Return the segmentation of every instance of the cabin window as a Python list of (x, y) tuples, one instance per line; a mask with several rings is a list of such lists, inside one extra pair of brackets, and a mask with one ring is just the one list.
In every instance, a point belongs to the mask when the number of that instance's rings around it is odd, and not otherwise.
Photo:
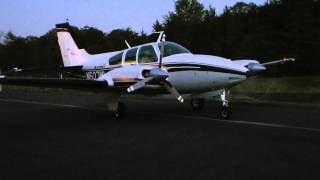
[(157, 62), (158, 60), (157, 54), (156, 53), (152, 45), (146, 45), (148, 46), (144, 46), (140, 48), (138, 58), (139, 63), (146, 63)]
[(123, 52), (120, 53), (114, 56), (109, 59), (109, 65), (120, 65), (122, 61)]
[(163, 45), (164, 50), (163, 55), (163, 57), (165, 57), (177, 54), (189, 53), (191, 52), (182, 46), (178, 44), (171, 42), (163, 42), (158, 44), (159, 49), (161, 52), (161, 46)]
[(128, 64), (135, 64), (136, 62), (136, 55), (138, 48), (133, 48), (135, 49), (128, 50), (125, 57), (125, 63)]

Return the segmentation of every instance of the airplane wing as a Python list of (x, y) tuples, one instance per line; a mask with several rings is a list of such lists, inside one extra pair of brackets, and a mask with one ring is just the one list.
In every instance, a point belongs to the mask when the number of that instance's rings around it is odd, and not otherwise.
[[(10, 77), (0, 76), (0, 84), (7, 85), (25, 86), (30, 87), (56, 88), (67, 89), (72, 89), (89, 91), (100, 92), (117, 92), (121, 93), (126, 92), (128, 87), (138, 82), (136, 81), (115, 81), (114, 86), (109, 86), (106, 81), (88, 80), (85, 79), (67, 78), (62, 79), (58, 78), (30, 78)], [(140, 94), (143, 93), (143, 94), (166, 93), (165, 89), (159, 85), (147, 85), (134, 93)]]
[(280, 64), (283, 64), (294, 61), (296, 60), (292, 58), (283, 58), (285, 59), (270, 62), (261, 64), (266, 67)]
[(284, 58), (284, 59), (273, 61), (265, 63), (261, 63), (255, 60), (235, 60), (234, 62), (247, 68), (248, 68), (249, 71), (248, 72), (249, 75), (256, 75), (268, 69), (269, 67), (277, 65), (284, 64), (295, 61), (295, 59), (291, 58)]
[(0, 77), (0, 83), (2, 84), (24, 86), (49, 87), (47, 88), (60, 88), (81, 89), (98, 89), (96, 88), (103, 89), (113, 89), (120, 90), (124, 89), (125, 90), (127, 86), (121, 85), (120, 85), (113, 87), (108, 86), (107, 82), (103, 81), (86, 80), (82, 79), (72, 79), (46, 78), (29, 78), (11, 77), (7, 77), (4, 76)]

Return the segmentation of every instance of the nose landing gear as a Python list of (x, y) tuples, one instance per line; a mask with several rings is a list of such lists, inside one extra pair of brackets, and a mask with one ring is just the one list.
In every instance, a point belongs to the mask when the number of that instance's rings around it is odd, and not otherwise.
[[(226, 120), (230, 120), (232, 117), (232, 113), (229, 106), (229, 100), (230, 94), (228, 90), (224, 90), (220, 91), (221, 90), (217, 91), (213, 94), (210, 95), (215, 96), (219, 96), (220, 94), (220, 98), (222, 102), (222, 106), (219, 113), (220, 118)], [(205, 104), (205, 99), (197, 98), (193, 98), (195, 99), (191, 99), (191, 103), (190, 104), (193, 111), (201, 111), (203, 108)]]

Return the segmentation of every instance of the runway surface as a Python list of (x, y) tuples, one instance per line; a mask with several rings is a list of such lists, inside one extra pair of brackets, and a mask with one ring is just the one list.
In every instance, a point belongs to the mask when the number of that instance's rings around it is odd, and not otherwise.
[(32, 94), (0, 93), (0, 162), (1, 168), (0, 179), (175, 179), (318, 179), (320, 163), (320, 112), (318, 108), (296, 107), (278, 105), (239, 103), (231, 103), (234, 117), (232, 121), (219, 120), (218, 115), (219, 104), (213, 102), (207, 103), (205, 109), (200, 113), (191, 112), (188, 101), (182, 105), (174, 101), (166, 100), (155, 100), (151, 101), (131, 99), (123, 101), (128, 105), (129, 111), (124, 120), (116, 121), (110, 118), (110, 113), (105, 111), (103, 102), (99, 96), (68, 95), (62, 94)]

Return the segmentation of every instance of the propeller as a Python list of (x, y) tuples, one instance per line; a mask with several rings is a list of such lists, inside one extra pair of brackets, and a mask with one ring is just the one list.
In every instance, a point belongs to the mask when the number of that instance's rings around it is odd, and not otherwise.
[(178, 91), (168, 82), (167, 81), (164, 83), (163, 84), (168, 91), (180, 102), (183, 103), (184, 101), (183, 97), (182, 97)]
[(128, 92), (130, 93), (142, 88), (147, 84), (151, 82), (157, 82), (164, 86), (169, 93), (176, 98), (179, 102), (183, 103), (184, 101), (183, 97), (180, 94), (176, 89), (171, 83), (167, 81), (169, 74), (166, 70), (162, 69), (162, 62), (164, 50), (165, 35), (163, 32), (160, 32), (160, 34), (159, 39), (160, 39), (162, 43), (161, 44), (160, 51), (159, 66), (156, 68), (151, 69), (148, 75), (145, 79), (139, 81), (128, 88), (127, 89)]
[(133, 85), (128, 88), (127, 90), (129, 93), (137, 90), (143, 87), (149, 82), (152, 80), (153, 80), (154, 77), (149, 77), (144, 79), (139, 81)]

